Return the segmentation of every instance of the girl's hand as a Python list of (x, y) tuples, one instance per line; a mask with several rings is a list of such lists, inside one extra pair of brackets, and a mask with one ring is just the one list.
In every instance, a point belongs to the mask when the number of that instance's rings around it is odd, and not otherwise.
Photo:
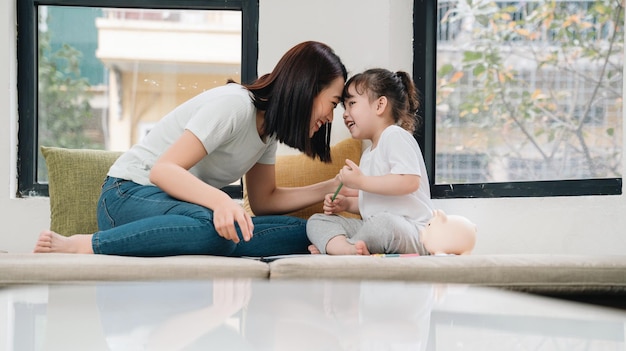
[(228, 240), (231, 240), (236, 243), (240, 243), (240, 240), (235, 227), (235, 223), (237, 223), (241, 231), (244, 240), (248, 241), (252, 238), (254, 226), (250, 216), (243, 207), (231, 200), (229, 200), (216, 207), (213, 214), (213, 223), (216, 230), (220, 236)]
[(324, 214), (334, 214), (345, 211), (348, 207), (349, 203), (346, 199), (346, 197), (340, 194), (337, 195), (333, 202), (332, 198), (333, 194), (327, 194), (324, 199), (323, 208)]
[(346, 158), (346, 164), (340, 171), (338, 177), (341, 182), (346, 186), (353, 189), (358, 189), (360, 188), (358, 184), (359, 180), (362, 175), (360, 169), (357, 164), (350, 160)]

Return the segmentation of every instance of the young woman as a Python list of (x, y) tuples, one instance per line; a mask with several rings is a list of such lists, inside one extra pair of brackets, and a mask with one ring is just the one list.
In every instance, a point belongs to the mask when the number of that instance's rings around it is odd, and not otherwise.
[[(352, 196), (338, 195), (333, 201), (331, 193), (326, 196), (324, 202), (324, 214), (312, 215), (307, 224), (308, 237), (314, 245), (309, 248), (312, 253), (368, 255), (374, 253), (411, 253), (428, 254), (419, 240), (419, 234), (432, 216), (433, 210), (425, 164), (419, 147), (413, 135), (418, 120), (416, 115), (419, 104), (417, 89), (407, 73), (400, 71), (395, 73), (385, 69), (371, 69), (352, 77), (346, 84), (343, 95), (345, 108), (344, 121), (353, 138), (371, 140), (371, 146), (366, 149), (361, 157), (360, 166), (348, 159), (337, 177), (345, 186), (351, 188)], [(363, 219), (345, 218), (335, 214), (344, 211), (359, 213)]]
[[(232, 256), (261, 256), (307, 252), (306, 221), (298, 218), (275, 215), (293, 211), (318, 202), (339, 183), (335, 179), (301, 188), (280, 188), (276, 186), (274, 165), (277, 143), (282, 142), (322, 161), (330, 161), (329, 132), (335, 107), (340, 103), (347, 72), (339, 57), (326, 44), (310, 41), (296, 45), (281, 58), (272, 72), (261, 77), (249, 85), (242, 85), (232, 82), (205, 92), (179, 106), (163, 118), (141, 142), (122, 155), (111, 168), (103, 185), (97, 211), (99, 232), (65, 237), (48, 230), (42, 232), (35, 247), (34, 252), (66, 252), (145, 256), (200, 254)], [(245, 175), (251, 209), (257, 216), (252, 218), (243, 208), (220, 189)]]

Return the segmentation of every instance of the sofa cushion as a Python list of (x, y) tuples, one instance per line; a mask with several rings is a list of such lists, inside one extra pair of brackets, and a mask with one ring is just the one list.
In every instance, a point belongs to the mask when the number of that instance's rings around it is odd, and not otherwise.
[[(349, 159), (359, 164), (362, 151), (362, 142), (351, 138), (347, 138), (331, 147), (332, 163), (324, 163), (318, 160), (314, 160), (303, 154), (277, 156), (275, 168), (276, 180), (276, 185), (280, 187), (296, 187), (308, 185), (330, 179), (336, 176), (341, 168), (345, 165), (345, 159)], [(298, 211), (293, 212), (288, 215), (296, 216), (307, 219), (313, 214), (321, 212), (323, 203), (321, 202)], [(244, 206), (249, 213), (254, 215), (249, 204), (246, 190), (244, 186)], [(357, 215), (346, 213), (342, 213), (345, 217), (361, 218)]]
[(451, 283), (490, 286), (550, 295), (564, 296), (571, 295), (606, 295), (617, 294), (623, 297), (626, 293), (626, 255), (568, 255), (509, 254), (503, 255), (424, 256), (420, 257), (331, 256), (327, 255), (313, 255), (279, 259), (270, 263), (270, 279), (337, 279), (414, 281), (432, 283)]
[(239, 258), (211, 256), (189, 255), (162, 257), (131, 257), (108, 255), (73, 254), (55, 253), (38, 254), (26, 253), (1, 253), (0, 258), (0, 287), (7, 284), (54, 283), (59, 282), (120, 281), (177, 280), (209, 279), (214, 278), (244, 278), (267, 279), (269, 275), (269, 268), (267, 264), (256, 260)]
[(42, 146), (41, 150), (46, 162), (48, 173), (51, 223), (50, 229), (60, 234), (65, 235), (92, 233), (97, 231), (96, 208), (102, 184), (111, 165), (122, 153), (118, 152), (100, 150), (70, 149)]

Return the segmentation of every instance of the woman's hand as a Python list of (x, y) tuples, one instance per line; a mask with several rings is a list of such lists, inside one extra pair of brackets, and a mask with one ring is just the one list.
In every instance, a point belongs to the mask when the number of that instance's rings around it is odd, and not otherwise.
[(236, 243), (240, 243), (240, 240), (235, 227), (235, 223), (239, 225), (244, 241), (248, 241), (252, 238), (254, 226), (250, 215), (245, 210), (243, 207), (231, 200), (227, 200), (215, 208), (213, 215), (213, 223), (216, 230), (220, 236), (228, 240), (231, 240)]

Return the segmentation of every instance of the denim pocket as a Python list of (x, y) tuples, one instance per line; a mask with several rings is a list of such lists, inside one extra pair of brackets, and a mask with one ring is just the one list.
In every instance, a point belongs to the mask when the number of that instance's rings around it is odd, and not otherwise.
[(101, 192), (104, 193), (110, 190), (118, 188), (120, 182), (125, 180), (117, 178), (107, 176), (101, 187)]
[(137, 187), (140, 187), (140, 185), (128, 180), (118, 178), (113, 185), (112, 189), (113, 188), (117, 190), (117, 195), (121, 197), (127, 197), (129, 192)]
[(107, 206), (106, 199), (102, 199), (98, 206), (98, 227), (100, 231), (105, 230), (112, 229), (115, 225), (115, 221), (111, 216), (108, 210)]

